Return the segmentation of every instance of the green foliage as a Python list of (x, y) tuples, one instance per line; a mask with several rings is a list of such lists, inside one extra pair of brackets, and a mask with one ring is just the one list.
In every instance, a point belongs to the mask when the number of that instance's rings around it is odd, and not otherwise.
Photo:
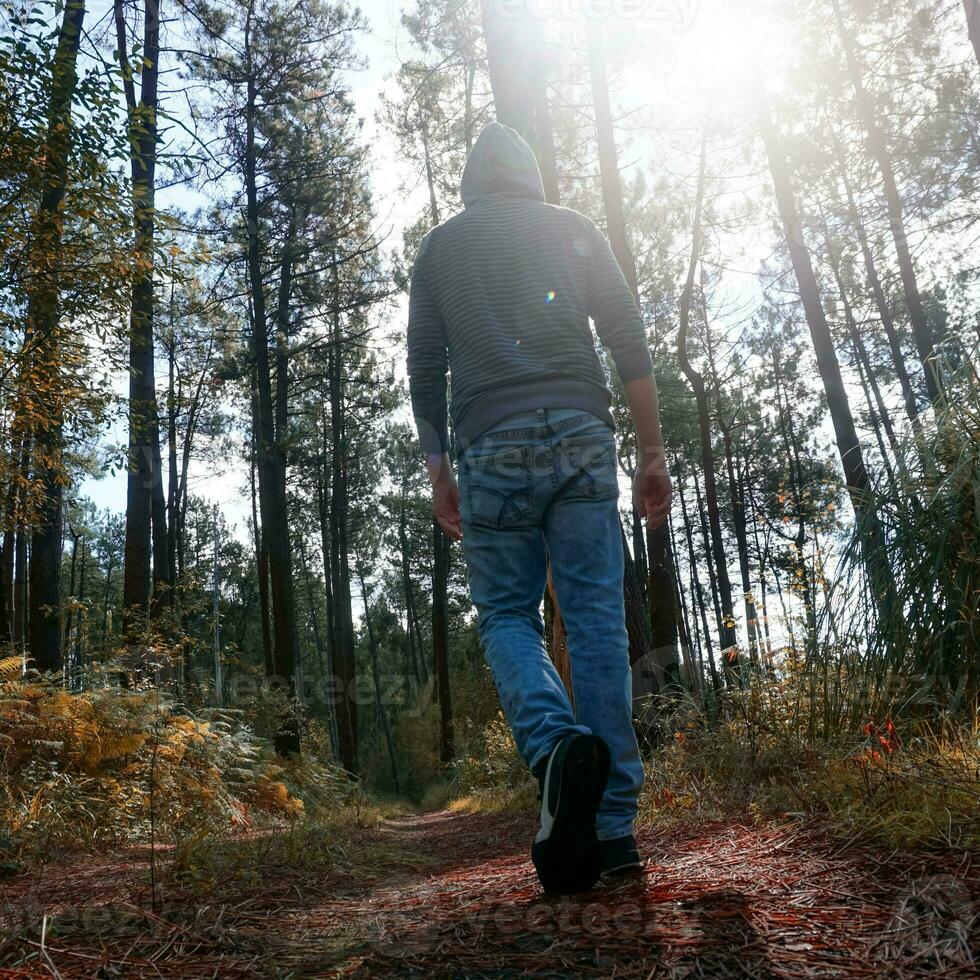
[(828, 612), (828, 642), (807, 664), (812, 680), (834, 694), (824, 724), (849, 726), (866, 714), (908, 713), (922, 717), (972, 717), (980, 698), (980, 533), (980, 383), (972, 363), (966, 363), (958, 372), (948, 374), (943, 401), (908, 440), (899, 466), (909, 482), (901, 487), (883, 482), (876, 491), (877, 506), (887, 530), (889, 559), (897, 595), (897, 605), (876, 615), (867, 600), (865, 576), (856, 543), (845, 553)]

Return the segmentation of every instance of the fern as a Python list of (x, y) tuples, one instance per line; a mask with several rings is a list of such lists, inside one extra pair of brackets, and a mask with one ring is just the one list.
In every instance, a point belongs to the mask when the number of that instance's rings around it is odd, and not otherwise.
[(20, 653), (6, 657), (0, 658), (0, 692), (5, 693), (13, 688), (12, 686), (20, 681), (23, 671), (23, 657)]
[(192, 713), (174, 705), (159, 691), (128, 693), (109, 686), (72, 694), (47, 679), (20, 679), (20, 657), (0, 659), (0, 823), (9, 826), (22, 849), (42, 853), (54, 847), (81, 848), (146, 838), (152, 787), (156, 831), (178, 843), (239, 831), (258, 820), (295, 820), (314, 810), (335, 810), (351, 789), (336, 769), (305, 758), (282, 768), (269, 744), (244, 723), (244, 712), (214, 709)]

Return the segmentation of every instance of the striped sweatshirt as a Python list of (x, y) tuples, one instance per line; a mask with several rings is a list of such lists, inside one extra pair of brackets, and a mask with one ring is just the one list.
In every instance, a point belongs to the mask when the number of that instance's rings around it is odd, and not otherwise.
[(606, 239), (588, 218), (573, 210), (547, 204), (533, 150), (515, 131), (495, 122), (482, 131), (470, 154), (460, 182), (464, 211), (431, 230), (421, 241), (412, 272), (408, 329), (408, 368), (412, 406), (425, 454), (445, 453), (448, 445), (447, 370), (451, 380), (451, 415), (459, 449), (512, 415), (539, 408), (573, 408), (594, 414), (612, 426), (611, 395), (589, 322), (593, 319), (600, 342), (609, 349), (621, 380), (629, 381), (651, 374), (652, 366), (640, 313)]

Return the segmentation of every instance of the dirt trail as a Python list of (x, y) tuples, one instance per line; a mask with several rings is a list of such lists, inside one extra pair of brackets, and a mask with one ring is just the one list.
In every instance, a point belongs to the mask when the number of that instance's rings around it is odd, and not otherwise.
[[(693, 826), (641, 836), (649, 865), (644, 875), (607, 884), (584, 896), (549, 898), (541, 894), (526, 856), (532, 825), (527, 818), (441, 811), (387, 822), (369, 836), (371, 867), (363, 872), (329, 875), (270, 864), (254, 884), (211, 882), (204, 893), (168, 882), (158, 896), (158, 914), (149, 913), (145, 851), (83, 862), (33, 878), (26, 876), (0, 884), (0, 915), (6, 938), (0, 946), (0, 976), (310, 977), (337, 976), (500, 978), (527, 975), (546, 977), (976, 977), (980, 934), (980, 870), (964, 855), (888, 854), (844, 846), (813, 826), (792, 824), (767, 829), (735, 823)], [(40, 923), (49, 916), (42, 944)]]

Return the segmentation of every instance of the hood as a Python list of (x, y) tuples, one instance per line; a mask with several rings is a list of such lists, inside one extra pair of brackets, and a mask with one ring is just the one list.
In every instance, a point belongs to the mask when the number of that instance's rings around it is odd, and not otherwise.
[(529, 144), (514, 130), (495, 121), (482, 130), (468, 157), (461, 179), (461, 195), (464, 205), (468, 206), (480, 198), (499, 192), (505, 192), (539, 201), (545, 201), (543, 185), (535, 156)]

